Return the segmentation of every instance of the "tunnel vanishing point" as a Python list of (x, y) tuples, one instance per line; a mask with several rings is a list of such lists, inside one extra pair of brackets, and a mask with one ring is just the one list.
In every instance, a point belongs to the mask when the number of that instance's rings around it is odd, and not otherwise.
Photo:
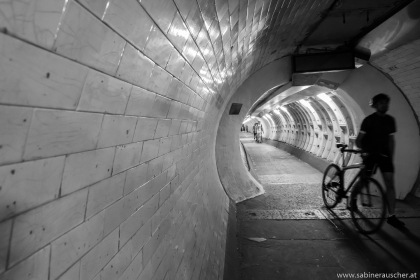
[(321, 169), (329, 163), (338, 161), (336, 143), (353, 144), (363, 118), (371, 112), (368, 103), (373, 95), (382, 92), (391, 96), (390, 114), (395, 117), (397, 124), (395, 165), (397, 198), (403, 200), (408, 193), (419, 196), (420, 142), (419, 130), (420, 98), (420, 1), (373, 0), (106, 0), (2, 0), (0, 7), (0, 279), (26, 280), (155, 279), (229, 279), (229, 266), (224, 264), (233, 249), (229, 244), (235, 219), (235, 203), (263, 194), (265, 190), (244, 167), (240, 153), (239, 133), (242, 123), (263, 122), (265, 139)]

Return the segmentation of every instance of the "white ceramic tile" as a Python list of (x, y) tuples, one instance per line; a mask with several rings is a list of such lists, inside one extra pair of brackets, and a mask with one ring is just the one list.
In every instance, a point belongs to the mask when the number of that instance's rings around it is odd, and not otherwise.
[(139, 275), (143, 268), (142, 261), (143, 261), (141, 252), (140, 254), (139, 252), (133, 259), (130, 265), (124, 271), (119, 279), (123, 280), (138, 279)]
[(180, 101), (179, 100), (179, 93), (182, 88), (183, 88), (182, 85), (183, 85), (182, 82), (175, 78), (174, 77), (171, 81), (170, 85), (167, 92), (167, 97), (172, 99)]
[(50, 254), (50, 248), (51, 247), (47, 246), (34, 254), (22, 262), (10, 269), (5, 274), (1, 275), (2, 279), (10, 279), (15, 280), (13, 279), (26, 280), (43, 280), (48, 279), (48, 270)]
[(126, 39), (138, 49), (143, 51), (148, 37), (153, 25), (153, 22), (147, 13), (143, 9), (138, 0), (126, 0), (124, 1), (112, 0), (105, 14), (104, 21), (117, 31), (120, 35)]
[(172, 75), (160, 67), (156, 65), (155, 65), (154, 69), (153, 69), (151, 77), (149, 81), (148, 88), (150, 90), (158, 94), (165, 96), (167, 95), (168, 88), (170, 84), (172, 79)]
[(172, 101), (171, 104), (167, 117), (172, 119), (176, 119), (180, 117), (180, 113), (182, 106), (182, 104), (180, 102)]
[(171, 143), (172, 138), (168, 137), (164, 138), (161, 138), (160, 140), (158, 156), (160, 156), (168, 153), (169, 151), (170, 153)]
[(166, 70), (176, 77), (178, 78), (181, 76), (185, 63), (186, 63), (184, 59), (177, 51), (173, 51), (171, 54), (171, 55), (166, 66)]
[(111, 176), (113, 159), (115, 154), (115, 147), (110, 147), (112, 148), (101, 149), (68, 155), (66, 159), (61, 190), (62, 194), (67, 194), (74, 191), (92, 184)]
[(75, 226), (83, 221), (86, 203), (87, 191), (84, 190), (54, 201), (43, 206), (30, 211), (15, 218), (12, 238), (11, 242), (10, 257), (9, 261), (10, 265), (14, 265), (19, 261), (30, 255), (60, 236)]
[(158, 119), (150, 118), (139, 118), (136, 126), (136, 130), (134, 136), (133, 141), (136, 141), (149, 140), (154, 138), (155, 132), (157, 127)]
[(164, 158), (162, 157), (158, 157), (148, 162), (148, 166), (147, 175), (148, 178), (153, 178), (162, 173), (163, 163)]
[(0, 34), (0, 84), (2, 85), (0, 89), (0, 103), (57, 108), (72, 109), (76, 108), (83, 86), (87, 73), (87, 68), (83, 66), (31, 45), (3, 34)]
[[(58, 278), (56, 279), (59, 280), (77, 280), (79, 279), (80, 271), (80, 262), (81, 261), (77, 262), (68, 270), (62, 275)], [(53, 258), (52, 259), (53, 261)]]
[(118, 77), (133, 84), (137, 86), (146, 87), (153, 69), (154, 63), (129, 44), (127, 44), (124, 51), (123, 56), (118, 69), (117, 74)]
[(86, 217), (87, 219), (101, 211), (109, 205), (117, 200), (122, 197), (124, 186), (126, 173), (122, 173), (109, 178), (108, 178), (93, 185), (89, 187), (89, 191), (87, 204)]
[(151, 115), (153, 117), (165, 118), (167, 115), (169, 111), (170, 106), (172, 101), (170, 99), (157, 95), (154, 104), (153, 109)]
[(39, 109), (34, 112), (24, 154), (24, 159), (31, 159), (51, 156), (60, 155), (88, 150), (95, 148), (103, 116), (101, 114), (74, 112), (67, 111), (47, 110)]
[(148, 11), (165, 34), (167, 32), (174, 16), (176, 11), (176, 7), (172, 1), (162, 0), (142, 0), (141, 3), (144, 8)]
[(29, 128), (33, 110), (29, 108), (16, 107), (10, 106), (0, 106), (0, 164), (10, 163), (20, 161), (22, 160), (24, 146)]
[[(56, 277), (62, 273), (78, 259), (89, 251), (103, 239), (103, 234), (104, 212), (98, 214), (76, 227), (51, 243), (51, 266), (50, 271), (52, 279), (56, 279)], [(80, 261), (76, 263), (77, 270), (79, 272)]]
[(11, 232), (12, 221), (11, 219), (0, 223), (0, 274), (5, 270), (6, 266), (6, 265), (9, 243)]
[[(151, 199), (145, 203), (132, 215), (124, 222), (121, 225), (121, 243), (124, 244), (131, 238), (137, 241), (143, 240), (151, 236), (151, 229), (149, 221), (153, 214), (157, 211), (158, 205), (158, 201), (155, 199)], [(138, 244), (136, 241), (136, 244), (133, 244), (134, 247), (141, 247), (142, 243)], [(138, 191), (138, 195), (142, 192)]]
[(60, 28), (54, 47), (55, 51), (65, 56), (88, 65), (92, 67), (113, 75), (115, 73), (126, 43), (121, 37), (99, 20), (74, 1), (70, 1), (63, 19)]
[(137, 87), (133, 87), (130, 96), (127, 106), (125, 115), (142, 116), (150, 116), (152, 113), (154, 102), (155, 102), (156, 94), (147, 90)]
[(86, 79), (80, 101), (77, 110), (85, 111), (110, 113), (117, 114), (122, 114), (124, 113), (132, 86), (129, 84), (107, 75), (94, 70), (90, 70)]
[(82, 4), (90, 11), (98, 17), (101, 18), (104, 16), (106, 9), (109, 5), (110, 0), (77, 0)]
[(80, 276), (80, 280), (89, 280), (93, 278), (112, 258), (118, 251), (119, 230), (117, 229), (110, 234), (106, 237), (95, 247), (87, 254), (81, 259)]
[(149, 161), (150, 160), (154, 158), (158, 155), (159, 145), (159, 139), (155, 139), (157, 140), (149, 140), (144, 142), (143, 147), (141, 158), (141, 162)]
[(166, 136), (168, 136), (171, 125), (172, 120), (170, 119), (162, 119), (160, 120), (159, 120), (154, 138), (168, 137)]
[(118, 173), (126, 170), (139, 164), (140, 162), (140, 158), (142, 150), (143, 142), (136, 142), (138, 143), (133, 143), (125, 145), (119, 146), (116, 149), (116, 153), (114, 161), (113, 170), (113, 174), (117, 174)]
[(113, 146), (130, 143), (132, 141), (137, 121), (136, 117), (127, 116), (105, 115), (104, 118), (98, 142), (98, 148)]
[(147, 177), (148, 164), (144, 163), (128, 170), (127, 172), (125, 185), (124, 188), (124, 195), (125, 195), (133, 191), (147, 182), (150, 178)]
[(149, 58), (164, 69), (171, 53), (174, 48), (170, 43), (166, 37), (161, 32), (158, 27), (154, 26), (149, 36), (144, 52)]
[(169, 136), (172, 136), (178, 134), (180, 128), (181, 122), (181, 120), (174, 120), (176, 119), (172, 120), (171, 127), (170, 126)]
[(53, 1), (45, 0), (23, 0), (19, 1), (11, 0), (5, 0), (0, 2), (0, 26), (7, 29), (8, 32), (17, 36), (25, 39), (36, 44), (50, 49), (53, 45), (66, 0), (60, 0)]
[(183, 22), (181, 17), (177, 12), (176, 14), (170, 28), (168, 32), (168, 35), (169, 39), (176, 48), (181, 52), (190, 34), (187, 28)]
[(0, 167), (0, 181), (1, 189), (0, 204), (4, 208), (0, 213), (0, 220), (1, 220), (52, 200), (58, 197), (64, 164), (64, 156), (61, 157), (51, 158), (43, 160), (33, 161), (9, 165)]
[(122, 246), (118, 252), (111, 260), (101, 271), (99, 275), (98, 280), (113, 280), (117, 277), (122, 274), (122, 273), (129, 265), (132, 261), (132, 259), (136, 256), (136, 252), (133, 251), (133, 247), (130, 241), (124, 246)]

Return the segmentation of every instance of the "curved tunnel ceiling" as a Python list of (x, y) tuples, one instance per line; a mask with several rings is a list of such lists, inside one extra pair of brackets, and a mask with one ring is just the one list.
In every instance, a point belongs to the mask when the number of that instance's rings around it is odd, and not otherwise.
[(205, 0), (194, 1), (175, 0), (174, 1), (192, 36), (191, 38), (183, 25), (182, 21), (175, 18), (169, 33), (174, 33), (179, 42), (186, 42), (183, 54), (203, 80), (212, 93), (221, 93), (220, 89), (228, 83), (232, 92), (240, 86), (252, 73), (275, 60), (299, 51), (310, 51), (315, 48), (321, 48), (325, 50), (332, 50), (341, 47), (351, 47), (360, 36), (366, 33), (407, 4), (410, 0), (376, 0), (372, 1), (354, 0), (224, 0), (209, 1)]

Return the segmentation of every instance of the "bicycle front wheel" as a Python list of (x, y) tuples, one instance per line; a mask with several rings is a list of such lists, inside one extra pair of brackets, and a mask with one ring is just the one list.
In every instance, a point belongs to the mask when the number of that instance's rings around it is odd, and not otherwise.
[(322, 184), (322, 196), (325, 206), (329, 209), (334, 207), (338, 204), (341, 199), (341, 197), (338, 192), (339, 192), (341, 185), (341, 178), (340, 174), (341, 170), (340, 167), (335, 164), (330, 164), (324, 172)]
[(361, 233), (370, 234), (375, 232), (380, 229), (385, 219), (387, 206), (384, 192), (380, 184), (374, 178), (369, 178), (363, 183), (359, 182), (353, 191), (350, 197), (351, 200), (350, 205), (351, 217), (355, 226)]

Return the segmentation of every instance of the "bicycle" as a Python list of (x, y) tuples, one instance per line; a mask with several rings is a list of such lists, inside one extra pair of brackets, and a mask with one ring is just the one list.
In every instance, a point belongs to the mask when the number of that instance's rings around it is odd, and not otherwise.
[[(383, 190), (379, 182), (370, 177), (374, 172), (365, 169), (365, 164), (355, 164), (349, 165), (345, 161), (345, 153), (361, 154), (364, 158), (364, 152), (360, 150), (346, 149), (348, 146), (345, 144), (337, 144), (336, 146), (340, 149), (342, 161), (342, 166), (332, 163), (326, 169), (323, 176), (322, 187), (322, 195), (324, 203), (327, 209), (332, 209), (345, 198), (347, 199), (347, 207), (350, 211), (351, 217), (354, 224), (360, 233), (369, 234), (376, 232), (382, 225), (385, 219), (387, 208), (387, 201)], [(346, 172), (351, 169), (360, 169), (356, 176), (351, 181), (347, 188), (345, 187), (344, 176)], [(347, 194), (351, 192), (350, 196)]]

